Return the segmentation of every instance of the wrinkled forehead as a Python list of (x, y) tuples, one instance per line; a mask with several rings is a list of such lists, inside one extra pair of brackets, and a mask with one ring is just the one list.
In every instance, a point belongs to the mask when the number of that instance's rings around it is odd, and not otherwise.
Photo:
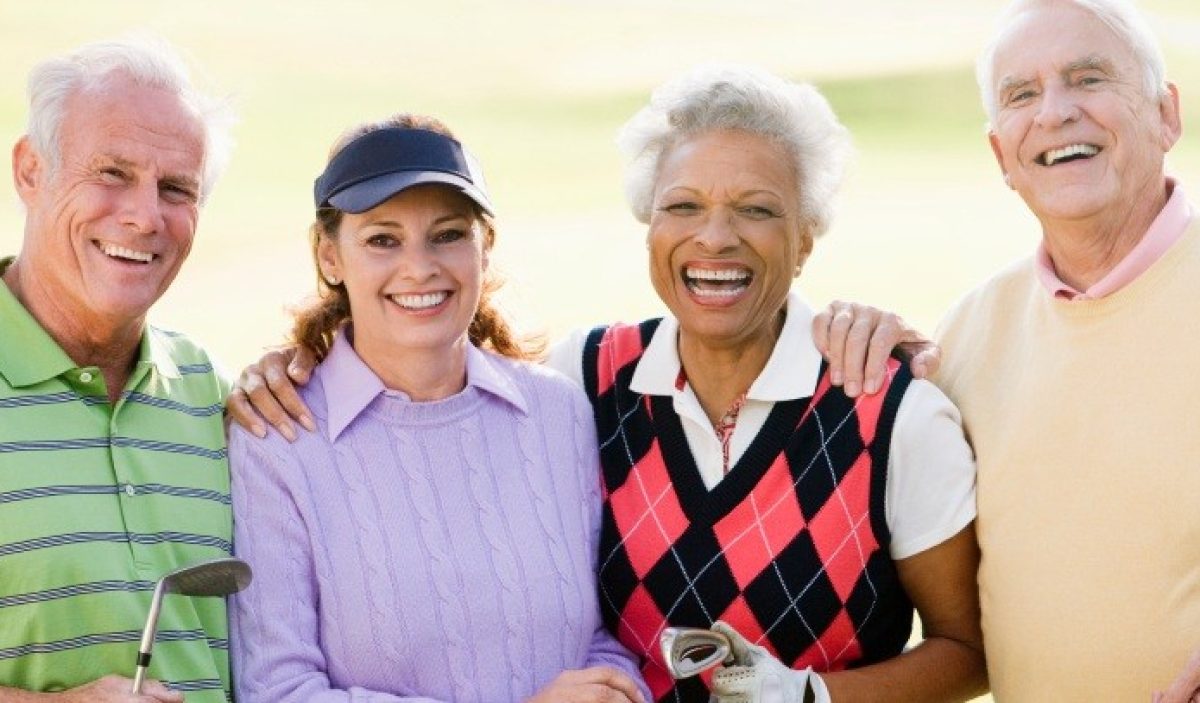
[(1137, 73), (1134, 49), (1107, 24), (1091, 12), (1071, 2), (1051, 2), (1032, 5), (1014, 15), (1000, 32), (992, 60), (992, 87), (1057, 74), (1078, 66), (1103, 66), (1118, 73)]
[(128, 79), (118, 79), (80, 90), (69, 98), (59, 136), (60, 147), (64, 152), (83, 151), (69, 155), (85, 159), (97, 153), (110, 153), (135, 162), (150, 160), (167, 164), (174, 170), (202, 170), (205, 156), (205, 125), (198, 111), (176, 92), (163, 88), (138, 84)]

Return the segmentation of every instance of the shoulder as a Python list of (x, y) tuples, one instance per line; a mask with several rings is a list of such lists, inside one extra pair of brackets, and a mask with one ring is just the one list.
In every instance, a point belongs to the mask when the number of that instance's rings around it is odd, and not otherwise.
[(174, 368), (178, 375), (187, 382), (185, 387), (203, 390), (204, 394), (210, 394), (216, 402), (223, 402), (232, 386), (232, 377), (228, 370), (215, 361), (203, 347), (182, 333), (148, 325), (146, 332), (154, 361), (161, 368), (163, 364)]
[(1034, 258), (1026, 257), (1010, 264), (981, 284), (967, 293), (954, 304), (945, 317), (939, 329), (939, 334), (943, 334), (968, 320), (977, 319), (980, 313), (990, 311), (1011, 301), (1017, 296), (1028, 296), (1031, 286), (1039, 285), (1036, 278)]
[(188, 369), (194, 372), (215, 372), (212, 361), (206, 350), (185, 334), (151, 325), (147, 325), (147, 332), (156, 353), (161, 353), (179, 366), (205, 367)]
[(507, 379), (525, 396), (543, 400), (555, 399), (573, 403), (580, 402), (586, 403), (586, 397), (580, 385), (563, 372), (551, 366), (513, 359), (484, 351), (485, 357), (494, 369)]
[(1033, 257), (1028, 257), (1010, 265), (964, 296), (953, 306), (940, 323), (935, 338), (944, 351), (944, 361), (936, 376), (937, 383), (945, 389), (961, 371), (969, 365), (978, 363), (980, 354), (997, 348), (992, 341), (998, 336), (1008, 336), (1014, 327), (1023, 326), (1031, 310), (1030, 303), (1046, 293), (1037, 279)]

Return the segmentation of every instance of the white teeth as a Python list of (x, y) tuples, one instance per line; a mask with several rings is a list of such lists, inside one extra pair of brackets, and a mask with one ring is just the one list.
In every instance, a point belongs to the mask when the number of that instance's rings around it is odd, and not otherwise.
[(144, 263), (148, 263), (152, 261), (154, 257), (153, 253), (137, 251), (130, 249), (103, 242), (98, 242), (99, 247), (104, 254), (111, 257), (119, 258), (137, 261)]
[(694, 287), (690, 287), (690, 290), (699, 297), (717, 298), (722, 297), (733, 297), (747, 289), (743, 286), (738, 287), (730, 289), (709, 289)]
[(404, 308), (417, 310), (435, 307), (445, 301), (449, 296), (448, 292), (442, 291), (442, 292), (423, 294), (395, 295), (390, 296), (391, 300)]
[(1060, 148), (1047, 151), (1043, 156), (1043, 160), (1046, 165), (1052, 165), (1064, 159), (1076, 156), (1093, 156), (1099, 152), (1099, 148), (1092, 145), (1084, 144), (1072, 144)]
[(685, 274), (689, 279), (724, 281), (735, 281), (748, 279), (750, 276), (750, 272), (744, 269), (712, 269), (692, 268), (690, 267), (686, 269)]

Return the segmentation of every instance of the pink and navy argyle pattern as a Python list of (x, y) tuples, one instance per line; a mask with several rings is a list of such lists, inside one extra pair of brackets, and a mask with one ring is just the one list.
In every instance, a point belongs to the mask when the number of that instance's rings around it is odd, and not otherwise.
[(824, 367), (814, 397), (777, 403), (757, 437), (723, 480), (710, 491), (703, 484), (670, 397), (640, 395), (628, 389), (633, 372), (659, 321), (593, 329), (584, 350), (584, 375), (600, 438), (605, 500), (599, 562), (601, 605), (608, 626), (626, 646), (643, 658), (643, 673), (657, 701), (707, 702), (708, 689), (700, 678), (676, 682), (667, 675), (658, 650), (658, 635), (665, 626), (707, 627), (721, 619), (795, 668), (834, 671), (878, 661), (899, 654), (910, 635), (913, 611), (889, 556), (884, 501), (888, 449), (895, 413), (911, 375), (893, 359), (886, 388), (874, 396), (851, 400), (831, 385)]

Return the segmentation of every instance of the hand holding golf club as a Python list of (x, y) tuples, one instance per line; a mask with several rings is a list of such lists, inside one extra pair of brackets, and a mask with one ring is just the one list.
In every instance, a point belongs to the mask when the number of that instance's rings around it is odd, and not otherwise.
[(764, 648), (750, 643), (733, 628), (718, 620), (711, 629), (722, 634), (729, 640), (732, 664), (723, 665), (714, 672), (711, 685), (713, 700), (717, 703), (829, 703), (830, 698), (823, 681), (811, 669), (793, 670), (779, 661)]
[[(55, 703), (184, 703), (185, 699), (184, 694), (169, 689), (158, 681), (146, 680), (141, 693), (131, 693), (131, 679), (117, 675), (107, 675), (83, 685), (53, 694), (21, 694), (36, 696), (36, 700), (55, 701)], [(34, 700), (18, 696), (17, 701)], [(0, 700), (9, 700), (0, 691)]]

